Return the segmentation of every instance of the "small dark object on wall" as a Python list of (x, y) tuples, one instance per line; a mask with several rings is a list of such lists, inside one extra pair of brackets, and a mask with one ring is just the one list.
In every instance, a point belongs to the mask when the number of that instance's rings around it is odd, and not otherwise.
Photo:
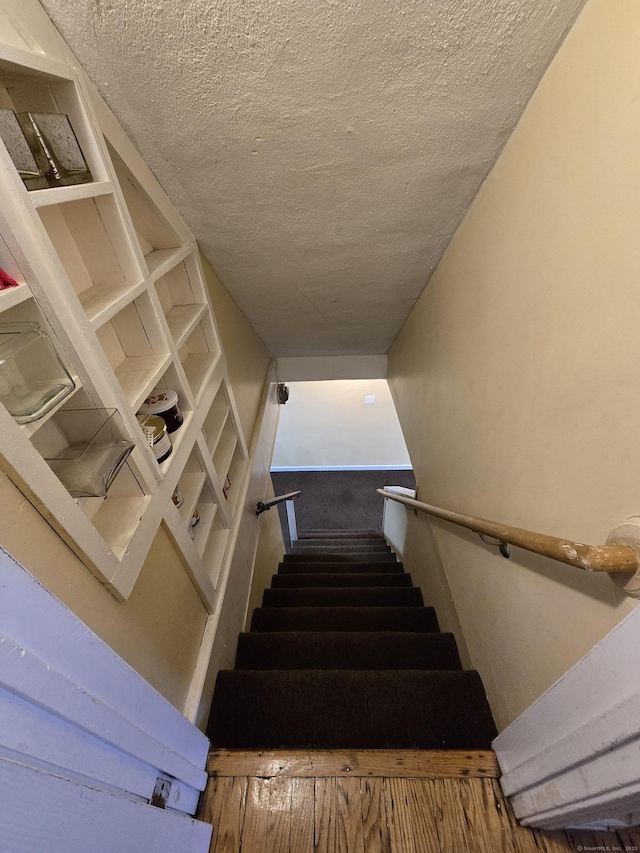
[(288, 401), (290, 392), (288, 387), (283, 383), (278, 383), (277, 388), (277, 395), (279, 404), (284, 404)]

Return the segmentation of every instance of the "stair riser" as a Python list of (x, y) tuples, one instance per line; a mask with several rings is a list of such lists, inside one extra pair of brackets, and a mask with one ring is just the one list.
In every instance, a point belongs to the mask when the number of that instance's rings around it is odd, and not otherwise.
[(285, 574), (272, 576), (271, 589), (315, 587), (412, 587), (411, 575), (407, 573), (334, 573)]
[(355, 552), (346, 554), (342, 553), (328, 554), (320, 552), (320, 553), (303, 554), (299, 553), (291, 554), (285, 554), (283, 560), (286, 562), (312, 562), (316, 561), (327, 562), (395, 562), (396, 558), (395, 554), (386, 552)]
[(462, 669), (455, 641), (451, 634), (428, 634), (391, 632), (359, 633), (355, 644), (352, 632), (286, 632), (282, 633), (240, 634), (235, 665), (236, 670), (334, 669), (367, 670), (415, 669), (428, 670), (454, 670)]
[(301, 562), (288, 561), (279, 564), (278, 575), (304, 573), (302, 574), (316, 573), (326, 574), (331, 573), (339, 574), (348, 573), (378, 573), (403, 574), (403, 563), (391, 562), (378, 563), (374, 562), (355, 563), (350, 561), (344, 562), (309, 561)]
[(325, 547), (312, 548), (302, 547), (289, 549), (287, 553), (294, 558), (297, 555), (325, 555), (332, 560), (336, 555), (340, 556), (342, 555), (349, 556), (355, 554), (371, 554), (388, 555), (392, 553), (389, 547), (382, 547), (372, 548), (368, 547), (363, 549), (353, 548), (344, 549), (340, 548), (333, 549)]
[(414, 587), (404, 588), (360, 588), (311, 588), (289, 589), (265, 589), (263, 596), (263, 607), (332, 607), (347, 606), (370, 607), (419, 607), (424, 603), (420, 589)]
[(439, 628), (434, 609), (430, 607), (384, 607), (380, 608), (366, 607), (279, 607), (274, 608), (257, 608), (254, 612), (251, 625), (251, 631), (264, 632), (303, 631), (334, 631), (349, 632), (394, 631), (428, 633), (438, 632)]
[(302, 547), (307, 548), (328, 548), (337, 550), (341, 548), (348, 549), (353, 548), (363, 550), (370, 548), (374, 550), (381, 548), (385, 549), (389, 547), (387, 542), (381, 538), (376, 539), (347, 539), (340, 541), (330, 539), (314, 540), (297, 540), (292, 543), (292, 548), (297, 549)]
[(346, 538), (362, 539), (377, 538), (383, 538), (380, 531), (368, 530), (361, 531), (348, 529), (339, 531), (313, 530), (304, 531), (298, 530), (298, 539), (333, 539), (340, 540)]

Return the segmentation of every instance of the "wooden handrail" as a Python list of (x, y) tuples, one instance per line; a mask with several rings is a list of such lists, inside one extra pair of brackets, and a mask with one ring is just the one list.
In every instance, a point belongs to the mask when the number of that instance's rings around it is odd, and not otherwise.
[(624, 545), (591, 546), (535, 532), (448, 510), (380, 489), (376, 492), (389, 499), (396, 501), (414, 509), (464, 527), (476, 533), (490, 536), (507, 543), (581, 569), (592, 572), (628, 573), (637, 571), (640, 567), (640, 562), (636, 553), (632, 548)]

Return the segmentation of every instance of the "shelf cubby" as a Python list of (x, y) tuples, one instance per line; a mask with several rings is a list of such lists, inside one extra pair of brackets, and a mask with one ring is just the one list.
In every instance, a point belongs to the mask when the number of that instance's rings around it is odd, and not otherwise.
[(197, 298), (193, 288), (187, 264), (182, 261), (155, 280), (155, 288), (175, 346), (180, 349), (208, 309), (203, 297)]
[(132, 539), (137, 530), (143, 515), (151, 500), (151, 496), (147, 494), (141, 485), (142, 480), (133, 463), (128, 461), (116, 478), (113, 485), (105, 498), (90, 498), (79, 501), (84, 512), (118, 559), (123, 558)]
[(240, 453), (240, 448), (236, 445), (225, 480), (222, 483), (224, 493), (233, 514), (235, 513), (237, 501), (239, 493), (239, 485), (242, 479), (242, 475), (245, 463)]
[(124, 197), (143, 255), (150, 259), (149, 272), (155, 260), (151, 256), (156, 252), (160, 253), (180, 246), (181, 242), (179, 237), (164, 218), (148, 196), (140, 182), (134, 175), (112, 145), (107, 142), (109, 152), (118, 180), (119, 185)]
[(204, 316), (190, 333), (179, 350), (179, 357), (183, 367), (193, 395), (196, 401), (199, 401), (213, 373), (221, 355), (221, 351), (214, 334), (212, 322), (210, 316)]
[[(199, 517), (198, 523), (192, 528), (194, 532), (194, 544), (201, 558), (207, 544), (212, 526), (217, 513), (217, 505), (214, 499), (209, 483), (205, 482), (199, 496), (195, 509)], [(188, 526), (191, 522), (190, 519), (187, 522)]]
[(58, 256), (88, 318), (94, 328), (98, 328), (119, 310), (123, 303), (132, 299), (144, 287), (142, 273), (127, 243), (125, 226), (113, 195), (107, 195), (38, 208), (40, 218)]
[[(10, 109), (17, 113), (26, 112), (59, 113), (67, 115), (92, 175), (94, 184), (108, 181), (107, 170), (89, 118), (78, 92), (74, 72), (72, 68), (38, 54), (2, 45), (0, 49), (0, 108)], [(63, 188), (73, 190), (83, 185)]]
[(136, 411), (169, 368), (171, 358), (167, 343), (162, 334), (148, 293), (142, 293), (139, 297), (125, 306), (96, 332), (98, 340), (131, 407)]
[(203, 423), (203, 432), (210, 457), (212, 457), (217, 446), (230, 414), (230, 409), (226, 391), (223, 383), (222, 383), (206, 416)]
[(214, 466), (220, 480), (221, 486), (224, 487), (225, 479), (228, 473), (237, 443), (237, 435), (234, 430), (231, 420), (227, 420), (225, 424), (218, 442), (212, 457)]
[(19, 282), (18, 287), (11, 287), (0, 290), (0, 312), (3, 312), (24, 301), (31, 298), (32, 294), (30, 289), (24, 281), (24, 274), (5, 240), (0, 237), (0, 266), (10, 277)]
[(177, 509), (185, 526), (188, 527), (199, 500), (206, 478), (204, 471), (200, 470), (185, 470), (180, 478), (178, 486), (183, 497), (183, 504)]
[(215, 520), (210, 531), (206, 545), (201, 556), (207, 575), (214, 588), (216, 587), (228, 540), (230, 531), (222, 525), (219, 515)]

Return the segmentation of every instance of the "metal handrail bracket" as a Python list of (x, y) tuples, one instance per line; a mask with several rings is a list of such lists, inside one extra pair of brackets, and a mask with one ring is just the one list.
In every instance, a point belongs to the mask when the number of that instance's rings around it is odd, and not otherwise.
[(273, 498), (266, 501), (261, 501), (256, 504), (256, 515), (258, 516), (263, 512), (268, 510), (273, 506), (283, 502), (292, 500), (300, 496), (301, 492), (302, 491), (298, 490), (279, 496)]

